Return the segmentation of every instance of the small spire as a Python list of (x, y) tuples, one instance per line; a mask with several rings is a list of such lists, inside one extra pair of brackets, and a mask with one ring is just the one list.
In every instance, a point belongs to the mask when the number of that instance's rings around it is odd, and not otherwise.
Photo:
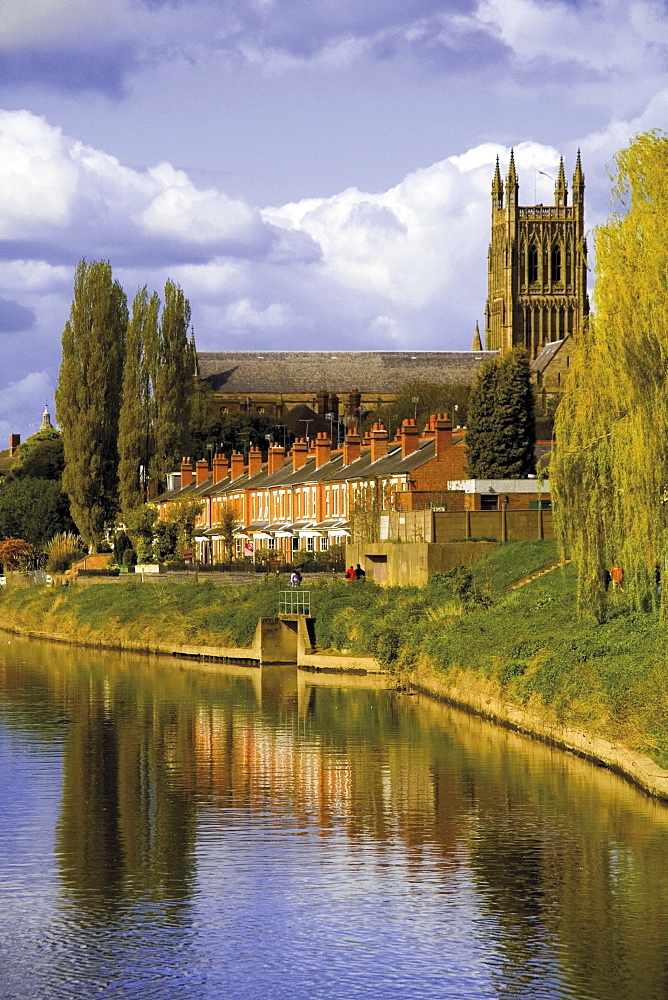
[(517, 205), (518, 197), (518, 185), (517, 176), (514, 159), (514, 149), (511, 148), (509, 166), (506, 183), (506, 193), (508, 205)]
[(563, 156), (560, 158), (560, 162), (557, 180), (555, 184), (555, 206), (566, 206), (567, 202), (567, 187), (564, 169)]
[(511, 147), (509, 166), (508, 172), (507, 179), (509, 183), (517, 183), (517, 177), (514, 159), (514, 149)]
[(476, 319), (476, 323), (471, 350), (475, 352), (483, 351), (479, 328), (479, 324)]
[(495, 172), (492, 184), (492, 197), (495, 208), (503, 208), (503, 188), (500, 171), (499, 157), (497, 156), (496, 161)]
[(579, 148), (577, 152), (576, 164), (572, 182), (573, 200), (574, 204), (582, 204), (584, 196), (585, 178), (582, 168), (580, 150)]

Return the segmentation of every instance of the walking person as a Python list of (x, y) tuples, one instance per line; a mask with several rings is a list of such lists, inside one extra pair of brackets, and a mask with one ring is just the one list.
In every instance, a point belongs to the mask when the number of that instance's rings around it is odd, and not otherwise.
[(364, 570), (362, 569), (360, 564), (358, 563), (354, 571), (356, 580), (359, 581), (364, 579), (366, 575)]

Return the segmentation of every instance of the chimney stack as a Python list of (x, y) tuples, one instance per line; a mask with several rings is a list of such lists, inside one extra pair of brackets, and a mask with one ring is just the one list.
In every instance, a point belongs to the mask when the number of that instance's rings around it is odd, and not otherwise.
[(356, 430), (347, 432), (343, 447), (343, 457), (344, 465), (348, 465), (360, 457), (361, 447), (361, 443), (359, 435)]
[(308, 454), (308, 447), (305, 440), (302, 438), (296, 438), (293, 444), (292, 451), (293, 471), (297, 471), (303, 467), (306, 463)]
[(206, 482), (209, 477), (209, 471), (208, 462), (203, 459), (196, 461), (195, 477), (196, 485), (201, 485)]
[(231, 480), (235, 480), (244, 474), (244, 456), (236, 451), (231, 454)]
[(322, 390), (317, 392), (316, 397), (316, 407), (318, 416), (325, 418), (324, 417), (327, 411), (328, 403), (328, 393)]
[(216, 483), (220, 482), (227, 477), (228, 471), (228, 462), (226, 456), (223, 454), (215, 454), (213, 461), (213, 482)]
[(437, 458), (443, 457), (447, 451), (452, 447), (452, 424), (447, 413), (437, 414), (434, 422), (435, 434), (435, 453)]
[(418, 449), (420, 440), (418, 428), (414, 419), (410, 418), (402, 421), (401, 435), (402, 458), (404, 458)]
[(257, 446), (251, 446), (248, 458), (248, 471), (249, 477), (255, 475), (261, 471), (262, 467), (262, 454), (260, 450)]
[(329, 435), (325, 432), (319, 432), (315, 441), (316, 468), (318, 468), (330, 461), (331, 453), (331, 443)]
[(388, 447), (388, 436), (385, 428), (380, 422), (373, 425), (369, 436), (370, 438), (371, 462), (374, 462), (386, 455)]
[(15, 454), (21, 442), (20, 434), (12, 433), (9, 437), (9, 457), (14, 457)]
[(279, 443), (272, 443), (269, 448), (268, 453), (268, 473), (271, 474), (278, 471), (283, 466), (285, 458), (284, 448)]
[(190, 458), (184, 458), (182, 459), (181, 472), (181, 488), (191, 485), (193, 481), (193, 470)]

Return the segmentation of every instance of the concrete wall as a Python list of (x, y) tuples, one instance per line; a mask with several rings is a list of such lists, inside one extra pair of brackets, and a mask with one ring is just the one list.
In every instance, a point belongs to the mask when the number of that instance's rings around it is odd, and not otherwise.
[[(464, 541), (445, 543), (403, 543), (395, 542), (355, 543), (346, 545), (346, 564), (355, 566), (358, 562), (365, 571), (367, 578), (382, 585), (395, 586), (424, 586), (435, 572), (447, 572), (462, 563), (473, 561), (497, 547), (496, 542), (481, 542)], [(351, 586), (359, 586), (353, 582)]]

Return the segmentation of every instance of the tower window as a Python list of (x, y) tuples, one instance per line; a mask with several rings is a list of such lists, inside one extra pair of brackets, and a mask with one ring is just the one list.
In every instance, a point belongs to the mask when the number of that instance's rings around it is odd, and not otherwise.
[(559, 247), (556, 246), (552, 248), (551, 257), (551, 278), (552, 282), (561, 282), (561, 251)]
[(538, 252), (536, 246), (530, 246), (528, 253), (528, 279), (529, 283), (534, 283), (538, 281)]

